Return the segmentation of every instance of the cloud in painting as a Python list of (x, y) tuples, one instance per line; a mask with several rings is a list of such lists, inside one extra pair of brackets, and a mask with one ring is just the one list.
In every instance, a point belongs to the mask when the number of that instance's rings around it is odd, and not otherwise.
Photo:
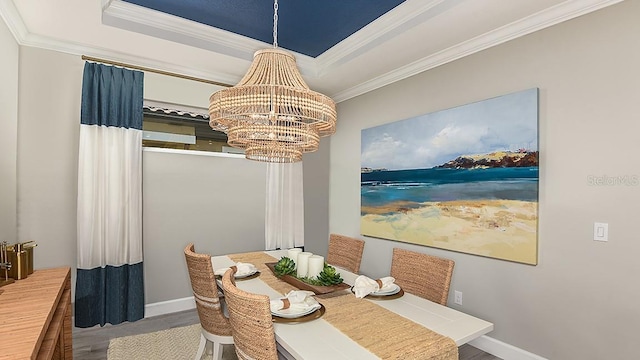
[(403, 142), (395, 139), (390, 135), (386, 133), (382, 133), (378, 138), (372, 139), (367, 149), (363, 149), (361, 156), (363, 163), (372, 164), (382, 164), (388, 162), (390, 155), (394, 157), (398, 154), (400, 154), (409, 150), (404, 144)]
[(465, 125), (451, 124), (447, 125), (431, 138), (429, 142), (431, 146), (429, 148), (437, 153), (452, 154), (459, 154), (467, 152), (473, 152), (482, 151), (486, 148), (486, 144), (482, 140), (486, 140), (489, 130), (487, 126), (477, 125)]
[(516, 150), (522, 148), (529, 150), (537, 150), (537, 89), (527, 90), (487, 100), (362, 130), (361, 163), (362, 167), (398, 169), (430, 168), (445, 163), (462, 155), (481, 154), (501, 150)]

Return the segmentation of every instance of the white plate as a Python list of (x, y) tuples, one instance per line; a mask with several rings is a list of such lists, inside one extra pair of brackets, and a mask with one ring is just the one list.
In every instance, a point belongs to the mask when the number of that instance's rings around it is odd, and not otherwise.
[(376, 296), (393, 295), (400, 291), (400, 286), (394, 283), (383, 287), (381, 290), (372, 293), (370, 294)]
[(320, 304), (312, 297), (307, 297), (307, 299), (305, 300), (308, 307), (304, 309), (295, 308), (291, 308), (278, 310), (272, 310), (271, 313), (276, 316), (284, 318), (296, 318), (304, 316), (314, 312), (320, 308)]
[(253, 275), (259, 271), (256, 269), (253, 270), (245, 274), (237, 274), (236, 272), (235, 278), (238, 279), (245, 278)]
[[(258, 269), (254, 267), (250, 272), (240, 274), (236, 272), (235, 277), (236, 279), (250, 276), (258, 272)], [(228, 266), (227, 268), (221, 268), (214, 271), (215, 276), (219, 276), (222, 277), (227, 270), (229, 270)]]

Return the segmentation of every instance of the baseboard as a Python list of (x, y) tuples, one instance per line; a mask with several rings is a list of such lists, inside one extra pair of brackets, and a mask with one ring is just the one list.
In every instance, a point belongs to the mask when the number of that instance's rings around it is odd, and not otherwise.
[(195, 302), (193, 297), (187, 297), (185, 298), (177, 299), (149, 304), (145, 305), (145, 318), (177, 312), (182, 311), (189, 310), (195, 308)]
[(505, 360), (547, 360), (547, 359), (519, 348), (484, 335), (476, 339), (469, 342), (469, 344), (479, 349)]

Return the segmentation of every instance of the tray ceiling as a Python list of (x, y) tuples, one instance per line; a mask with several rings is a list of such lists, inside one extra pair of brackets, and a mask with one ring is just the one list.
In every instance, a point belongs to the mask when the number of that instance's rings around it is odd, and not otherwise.
[[(311, 88), (331, 96), (337, 101), (342, 101), (485, 49), (614, 4), (623, 0), (389, 0), (329, 0), (317, 1), (279, 0), (278, 46), (293, 52), (303, 76)], [(273, 3), (263, 0), (126, 0), (63, 0), (51, 1), (29, 0), (7, 0), (0, 2), (0, 14), (21, 45), (45, 48), (75, 54), (93, 56), (233, 84), (237, 83), (247, 69), (256, 50), (272, 46)]]

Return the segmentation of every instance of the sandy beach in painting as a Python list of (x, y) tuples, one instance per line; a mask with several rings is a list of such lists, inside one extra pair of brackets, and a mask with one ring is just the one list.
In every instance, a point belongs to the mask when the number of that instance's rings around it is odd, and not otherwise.
[(537, 257), (536, 229), (537, 225), (537, 202), (513, 200), (454, 200), (456, 201), (414, 203), (401, 201), (375, 207), (362, 207), (361, 232), (365, 235), (394, 240), (493, 257), (512, 261), (535, 264)]

